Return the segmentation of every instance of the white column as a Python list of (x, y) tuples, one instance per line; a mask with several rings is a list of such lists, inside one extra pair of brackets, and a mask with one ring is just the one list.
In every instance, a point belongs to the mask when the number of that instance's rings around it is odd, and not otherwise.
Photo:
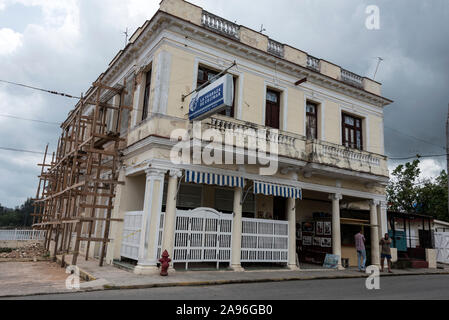
[[(382, 239), (384, 236), (388, 231), (387, 207), (387, 202), (382, 201), (380, 204), (377, 208), (377, 214), (379, 227), (378, 228), (378, 233), (379, 235), (378, 240)], [(384, 266), (384, 267), (388, 268), (388, 263), (385, 259)]]
[(380, 202), (372, 200), (374, 201), (370, 201), (370, 212), (371, 234), (371, 264), (380, 267), (380, 259), (379, 238), (379, 230), (378, 232), (379, 227), (378, 224), (377, 207), (379, 203)]
[(166, 210), (164, 224), (164, 229), (162, 245), (162, 252), (167, 250), (169, 254), (171, 259), (173, 260), (174, 250), (174, 239), (176, 223), (177, 199), (178, 180), (182, 175), (182, 171), (175, 169), (170, 170), (167, 192), (167, 197)]
[(333, 254), (340, 257), (338, 265), (339, 271), (345, 269), (342, 267), (341, 260), (342, 256), (341, 255), (341, 244), (340, 211), (340, 202), (342, 199), (342, 194), (334, 194), (329, 196), (332, 201), (332, 238)]
[(242, 231), (242, 201), (243, 197), (242, 192), (242, 188), (237, 187), (234, 191), (234, 203), (233, 207), (234, 215), (233, 219), (232, 242), (232, 254), (231, 267), (234, 271), (241, 272), (245, 270), (241, 266), (241, 253)]
[(137, 274), (150, 274), (158, 272), (157, 263), (157, 246), (158, 224), (161, 212), (162, 204), (164, 182), (166, 170), (156, 169), (153, 168), (146, 171), (146, 184), (144, 206), (144, 210), (141, 233), (141, 238), (139, 252), (139, 260), (137, 265), (133, 271)]
[(287, 212), (289, 232), (288, 245), (288, 268), (291, 270), (299, 270), (299, 266), (297, 265), (296, 252), (296, 199), (288, 198), (287, 203)]
[(379, 232), (379, 240), (384, 237), (385, 234), (388, 233), (388, 229), (387, 210), (387, 202), (381, 201), (380, 204), (377, 209), (378, 222), (379, 226), (378, 230)]

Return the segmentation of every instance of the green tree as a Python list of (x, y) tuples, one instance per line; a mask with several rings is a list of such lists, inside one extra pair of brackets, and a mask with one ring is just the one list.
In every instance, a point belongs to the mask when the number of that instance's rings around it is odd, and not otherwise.
[(24, 204), (14, 209), (11, 209), (0, 206), (0, 227), (7, 228), (16, 228), (31, 227), (33, 220), (31, 215), (34, 211), (33, 203), (31, 199), (27, 199)]
[(392, 173), (392, 177), (387, 188), (387, 196), (389, 204), (389, 209), (393, 211), (409, 213), (417, 213), (431, 216), (437, 219), (445, 221), (449, 221), (448, 204), (448, 174), (443, 170), (436, 179), (429, 179), (419, 182), (420, 169), (419, 168), (420, 161), (416, 160), (411, 163), (407, 163), (404, 165), (399, 165)]
[(392, 173), (392, 178), (386, 189), (390, 210), (400, 212), (415, 212), (415, 208), (414, 204), (416, 203), (418, 191), (417, 181), (420, 174), (419, 166), (420, 160), (416, 160), (411, 163), (407, 163), (404, 165), (399, 165)]
[(448, 204), (448, 176), (446, 172), (442, 171), (438, 177), (434, 181), (427, 179), (419, 189), (417, 196), (417, 212), (420, 213), (430, 215), (439, 220), (449, 221)]

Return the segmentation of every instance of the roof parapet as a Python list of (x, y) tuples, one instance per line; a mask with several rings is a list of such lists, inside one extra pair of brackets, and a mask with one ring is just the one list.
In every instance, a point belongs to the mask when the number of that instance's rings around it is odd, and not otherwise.
[(277, 57), (310, 69), (334, 79), (376, 95), (381, 96), (381, 84), (371, 79), (356, 74), (344, 69), (339, 66), (325, 60), (316, 58), (300, 50), (278, 42), (261, 33), (240, 25), (234, 23), (204, 10), (200, 7), (183, 0), (162, 0), (160, 6), (160, 10), (168, 13), (205, 28), (231, 38), (254, 48), (264, 51)]

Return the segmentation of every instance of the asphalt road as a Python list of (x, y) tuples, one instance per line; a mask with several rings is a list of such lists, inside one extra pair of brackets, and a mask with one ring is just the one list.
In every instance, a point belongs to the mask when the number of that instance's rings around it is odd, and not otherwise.
[(390, 300), (401, 299), (432, 299), (445, 300), (449, 299), (449, 275), (434, 275), (430, 276), (415, 276), (385, 277), (380, 279), (381, 290), (367, 290), (365, 286), (365, 279), (321, 280), (285, 282), (273, 283), (239, 284), (215, 286), (159, 288), (132, 290), (101, 291), (58, 295), (51, 295), (27, 297), (21, 299), (90, 300), (123, 300), (235, 300), (299, 300), (318, 299), (322, 300), (345, 299), (386, 299)]

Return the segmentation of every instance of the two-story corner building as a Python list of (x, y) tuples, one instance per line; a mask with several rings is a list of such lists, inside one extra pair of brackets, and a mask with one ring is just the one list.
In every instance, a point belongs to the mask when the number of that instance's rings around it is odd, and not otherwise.
[[(112, 87), (126, 83), (126, 97), (106, 97), (115, 103), (123, 102), (134, 107), (124, 119), (123, 135), (126, 139), (119, 178), (126, 183), (117, 187), (110, 238), (106, 258), (109, 263), (119, 259), (135, 260), (135, 273), (149, 273), (155, 270), (162, 251), (167, 250), (175, 264), (206, 262), (228, 264), (236, 271), (249, 263), (279, 263), (297, 269), (297, 252), (302, 262), (319, 262), (325, 252), (338, 255), (354, 264), (355, 249), (351, 247), (358, 226), (365, 226), (371, 242), (372, 264), (379, 264), (378, 238), (387, 231), (385, 186), (389, 179), (387, 159), (384, 155), (383, 108), (393, 102), (381, 96), (381, 84), (350, 72), (328, 61), (316, 58), (288, 45), (279, 43), (263, 34), (233, 23), (182, 0), (162, 0), (158, 13), (135, 32), (126, 48), (119, 53), (100, 77), (101, 81)], [(232, 108), (201, 121), (201, 130), (214, 129), (224, 133), (226, 129), (240, 130), (277, 129), (275, 134), (278, 145), (278, 168), (273, 175), (259, 174), (266, 163), (210, 164), (191, 162), (174, 163), (171, 159), (172, 148), (179, 142), (170, 138), (175, 130), (183, 129), (191, 133), (194, 126), (188, 117), (191, 92), (234, 64), (227, 72), (234, 78), (234, 102)], [(371, 214), (364, 216), (351, 216), (350, 208), (368, 206)], [(205, 148), (210, 139), (201, 137), (187, 141), (199, 141), (200, 148)], [(99, 254), (98, 247), (92, 247), (88, 254), (94, 256)], [(236, 158), (239, 148), (231, 149), (232, 158)], [(246, 156), (250, 150), (246, 143), (243, 152)], [(112, 112), (109, 116), (112, 123), (117, 119)]]

